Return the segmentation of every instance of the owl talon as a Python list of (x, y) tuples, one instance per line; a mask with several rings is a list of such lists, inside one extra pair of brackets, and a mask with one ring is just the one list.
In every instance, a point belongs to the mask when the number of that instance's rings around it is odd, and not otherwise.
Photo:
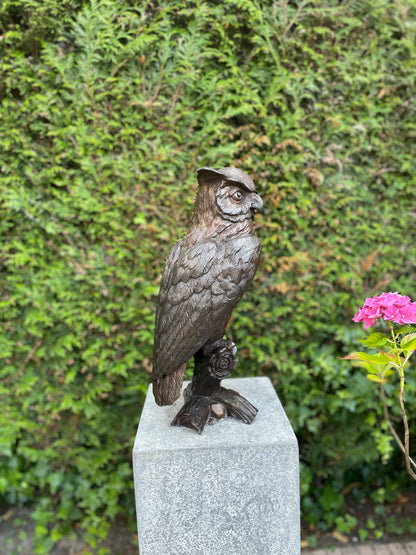
[(194, 430), (199, 434), (201, 434), (211, 415), (210, 406), (211, 399), (210, 398), (197, 395), (198, 396), (191, 396), (185, 403), (181, 409), (172, 421), (170, 426), (180, 426), (187, 427)]
[(235, 391), (227, 388), (220, 387), (220, 391), (216, 394), (216, 398), (219, 402), (223, 403), (227, 410), (228, 415), (247, 424), (251, 424), (254, 420), (259, 410), (251, 404), (248, 400)]
[(229, 416), (248, 424), (253, 421), (257, 413), (257, 409), (247, 400), (235, 391), (221, 387), (221, 380), (228, 377), (237, 364), (237, 348), (232, 341), (221, 339), (209, 344), (195, 354), (195, 368), (192, 382), (185, 389), (183, 395), (185, 403), (171, 423), (174, 426), (183, 426), (196, 430), (200, 435), (206, 424), (213, 424)]
[(219, 421), (223, 420), (229, 416), (247, 424), (251, 424), (257, 415), (258, 410), (246, 399), (237, 392), (233, 390), (220, 387), (217, 393), (211, 396), (193, 395), (188, 389), (188, 397), (184, 405), (172, 421), (170, 425), (187, 427), (196, 431), (201, 434), (205, 426), (214, 424)]

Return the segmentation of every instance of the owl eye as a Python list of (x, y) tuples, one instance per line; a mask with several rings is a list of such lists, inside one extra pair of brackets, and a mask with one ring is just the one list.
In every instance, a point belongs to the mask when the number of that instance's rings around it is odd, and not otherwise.
[(230, 194), (232, 195), (230, 195), (233, 200), (237, 202), (241, 202), (243, 199), (243, 193), (239, 190), (235, 190), (235, 191)]

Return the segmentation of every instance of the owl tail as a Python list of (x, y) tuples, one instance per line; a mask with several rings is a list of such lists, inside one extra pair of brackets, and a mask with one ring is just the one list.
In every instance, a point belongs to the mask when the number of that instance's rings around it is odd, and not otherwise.
[(174, 403), (181, 395), (184, 372), (187, 364), (184, 365), (180, 366), (176, 372), (163, 376), (160, 378), (153, 381), (153, 392), (156, 402), (159, 406), (170, 405)]

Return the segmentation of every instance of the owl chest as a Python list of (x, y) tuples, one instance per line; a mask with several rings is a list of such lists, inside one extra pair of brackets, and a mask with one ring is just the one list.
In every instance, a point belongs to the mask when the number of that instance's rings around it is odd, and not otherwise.
[(186, 249), (184, 244), (178, 246), (178, 250), (164, 279), (163, 296), (169, 299), (169, 303), (175, 305), (180, 304), (192, 299), (192, 305), (200, 303), (206, 306), (212, 304), (218, 307), (219, 303), (237, 302), (249, 285), (253, 278), (256, 270), (261, 248), (260, 241), (252, 235), (225, 240), (220, 242), (215, 240), (203, 241)]
[(211, 272), (212, 279), (211, 290), (213, 296), (220, 296), (225, 300), (232, 302), (239, 300), (252, 281), (256, 270), (260, 253), (260, 242), (253, 236), (249, 236), (227, 241), (219, 245), (212, 263)]
[(234, 269), (237, 276), (241, 271), (245, 271), (255, 262), (258, 255), (258, 242), (254, 236), (249, 236), (245, 237), (231, 239), (218, 245), (212, 263), (212, 270), (213, 274), (220, 278), (225, 277)]

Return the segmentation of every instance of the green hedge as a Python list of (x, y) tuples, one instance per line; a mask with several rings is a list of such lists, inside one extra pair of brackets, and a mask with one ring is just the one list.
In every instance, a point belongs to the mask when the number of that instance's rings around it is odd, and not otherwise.
[[(0, 151), (0, 235), (0, 288), (1, 292), (0, 369), (0, 496), (7, 503), (33, 503), (39, 554), (80, 521), (91, 546), (116, 514), (133, 512), (130, 453), (151, 369), (155, 299), (165, 256), (190, 222), (198, 167), (236, 165), (252, 175), (266, 204), (255, 225), (265, 247), (255, 283), (234, 314), (229, 333), (239, 347), (239, 375), (270, 375), (295, 429), (301, 448), (303, 518), (326, 529), (342, 511), (343, 491), (357, 481), (357, 497), (378, 488), (397, 490), (406, 479), (399, 456), (388, 466), (380, 465), (380, 455), (387, 459), (392, 449), (383, 425), (376, 387), (341, 357), (355, 348), (364, 331), (350, 319), (365, 297), (392, 289), (416, 299), (415, 152), (416, 122), (416, 10), (414, 2), (378, 0), (337, 3), (329, 0), (277, 2), (230, 0), (226, 2), (163, 0), (159, 2), (50, 0), (5, 0), (0, 8)], [(416, 381), (408, 376), (409, 419), (416, 417), (416, 407), (410, 402), (416, 390)], [(394, 406), (394, 389), (388, 392)]]

